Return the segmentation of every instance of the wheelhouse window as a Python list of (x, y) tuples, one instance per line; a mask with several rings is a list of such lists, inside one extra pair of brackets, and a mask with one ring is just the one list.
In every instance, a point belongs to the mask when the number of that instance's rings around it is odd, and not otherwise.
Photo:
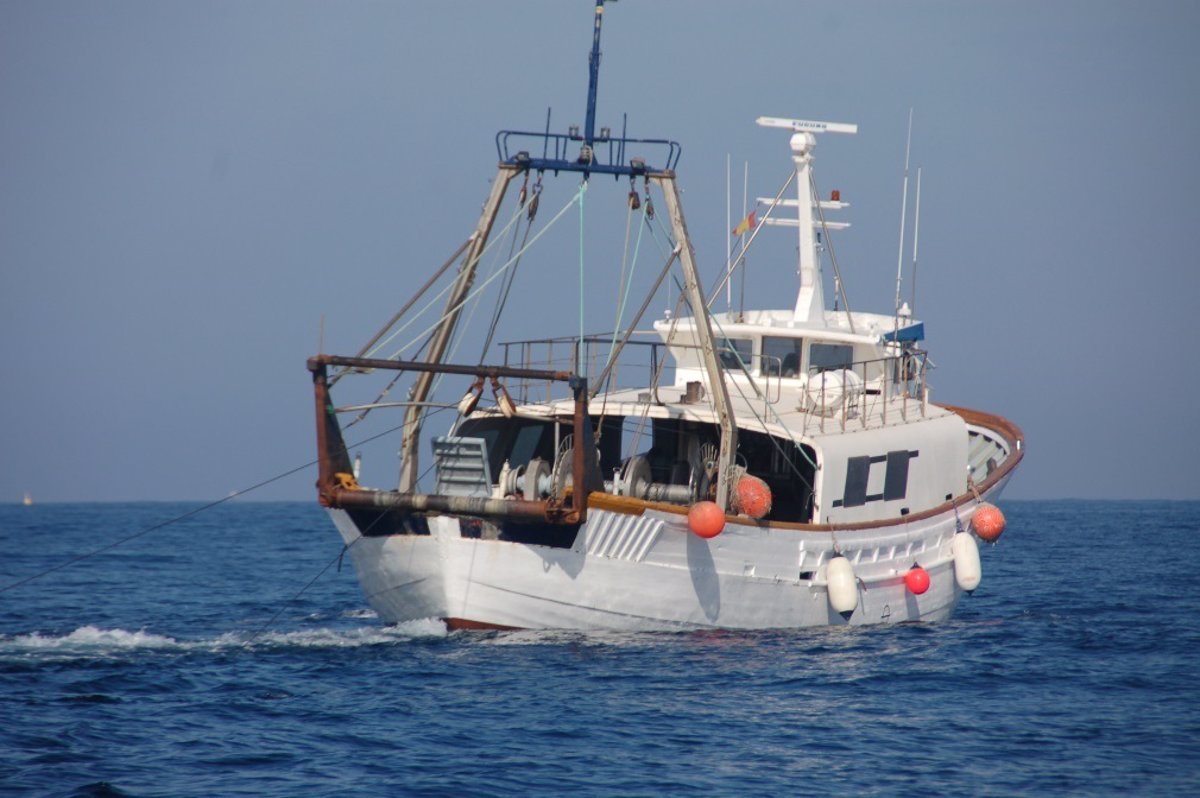
[(727, 338), (720, 341), (718, 347), (718, 353), (722, 366), (726, 369), (734, 371), (740, 371), (744, 368), (750, 371), (753, 351), (753, 339), (731, 339)]
[(493, 480), (497, 478), (505, 461), (509, 461), (511, 467), (525, 464), (535, 456), (552, 463), (555, 455), (553, 424), (535, 419), (484, 417), (462, 420), (454, 434), (464, 437), (482, 438), (486, 444), (490, 470)]
[(766, 336), (762, 340), (762, 353), (763, 357), (762, 372), (766, 374), (792, 378), (799, 376), (801, 364), (801, 354), (803, 350), (803, 339), (799, 338)]
[(850, 367), (854, 361), (853, 345), (845, 344), (814, 343), (810, 346), (809, 357), (809, 371), (815, 373), (830, 370), (836, 370)]

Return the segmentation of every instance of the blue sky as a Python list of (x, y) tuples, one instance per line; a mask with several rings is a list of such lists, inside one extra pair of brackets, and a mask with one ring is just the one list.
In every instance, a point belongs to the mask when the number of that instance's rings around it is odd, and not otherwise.
[[(311, 391), (304, 361), (324, 339), (325, 350), (353, 353), (470, 232), (494, 174), (496, 129), (539, 129), (552, 105), (555, 129), (582, 122), (591, 15), (588, 2), (48, 2), (0, 3), (0, 353), (5, 365), (0, 501), (17, 501), (26, 489), (40, 500), (214, 499), (306, 462), (314, 455)], [(1194, 397), (1200, 394), (1195, 355), (1185, 325), (1200, 300), (1200, 208), (1198, 10), (1193, 3), (699, 2), (623, 0), (606, 11), (598, 122), (618, 130), (625, 112), (633, 136), (673, 138), (684, 145), (678, 175), (702, 271), (714, 276), (724, 263), (725, 159), (750, 163), (750, 194), (774, 194), (789, 168), (785, 135), (753, 125), (761, 114), (859, 123), (859, 135), (822, 138), (816, 169), (821, 190), (840, 188), (853, 226), (835, 241), (853, 308), (887, 312), (893, 299), (906, 116), (914, 108), (913, 165), (923, 167), (918, 315), (927, 323), (937, 400), (999, 412), (1024, 427), (1029, 452), (1008, 497), (1199, 498)], [(578, 263), (550, 261), (541, 275), (523, 273), (511, 304), (517, 334), (567, 334), (577, 328)], [(627, 188), (605, 181), (588, 194), (590, 330), (611, 326), (614, 243), (595, 231), (618, 212)], [(790, 307), (794, 286), (788, 246), (773, 243), (751, 258), (747, 304)], [(259, 491), (257, 498), (311, 498), (309, 471)], [(557, 207), (572, 189), (561, 179), (547, 202)], [(369, 455), (382, 470), (394, 440)]]

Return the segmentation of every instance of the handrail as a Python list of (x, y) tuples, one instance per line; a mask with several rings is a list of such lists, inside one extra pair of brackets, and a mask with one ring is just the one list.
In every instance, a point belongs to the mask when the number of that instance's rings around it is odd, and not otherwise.
[[(503, 360), (506, 365), (513, 359), (512, 349), (516, 348), (521, 364), (528, 366), (539, 364), (552, 368), (559, 363), (579, 366), (579, 371), (587, 377), (590, 383), (597, 382), (597, 375), (601, 373), (601, 361), (606, 358), (612, 343), (612, 333), (595, 333), (583, 336), (584, 348), (581, 358), (577, 356), (580, 339), (576, 336), (564, 336), (508, 341), (498, 343), (503, 351)], [(651, 375), (656, 371), (660, 356), (660, 349), (666, 345), (657, 340), (630, 340), (626, 344), (650, 349), (649, 364), (637, 363), (638, 368), (648, 365)], [(532, 383), (543, 381), (534, 377), (523, 380), (515, 387), (519, 392), (522, 403), (528, 402)], [(538, 356), (536, 350), (539, 346), (544, 347), (544, 356)], [(555, 347), (561, 347), (557, 361), (555, 358)], [(650, 331), (640, 331), (633, 334), (650, 334)], [(545, 401), (550, 401), (551, 396), (548, 391)]]
[[(500, 161), (507, 165), (537, 171), (598, 173), (634, 177), (656, 172), (671, 171), (676, 167), (681, 154), (681, 145), (677, 142), (665, 139), (642, 139), (605, 135), (604, 128), (588, 147), (584, 137), (574, 130), (567, 134), (528, 131), (502, 130), (496, 134), (496, 146)], [(642, 157), (625, 160), (626, 147), (631, 144), (647, 146), (666, 150), (665, 165), (661, 168), (648, 165)], [(527, 140), (526, 149), (518, 149), (518, 145), (510, 145), (510, 139)], [(573, 157), (568, 151), (571, 144), (580, 145), (579, 156)], [(542, 157), (531, 156), (529, 151), (540, 144)]]

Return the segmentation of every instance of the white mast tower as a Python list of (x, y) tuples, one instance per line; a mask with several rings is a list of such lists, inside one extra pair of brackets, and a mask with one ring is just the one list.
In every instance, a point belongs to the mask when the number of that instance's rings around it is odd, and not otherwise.
[[(816, 233), (821, 227), (820, 208), (837, 209), (846, 205), (838, 201), (822, 202), (814, 193), (814, 186), (811, 175), (813, 156), (812, 152), (816, 144), (816, 133), (857, 133), (858, 127), (854, 124), (788, 119), (772, 117), (761, 117), (756, 120), (759, 126), (793, 130), (790, 144), (796, 169), (797, 200), (779, 203), (797, 208), (797, 219), (766, 219), (768, 224), (796, 225), (799, 232), (799, 290), (793, 316), (795, 321), (825, 324), (824, 313), (825, 309), (819, 250)], [(845, 224), (826, 222), (825, 227), (842, 228)]]

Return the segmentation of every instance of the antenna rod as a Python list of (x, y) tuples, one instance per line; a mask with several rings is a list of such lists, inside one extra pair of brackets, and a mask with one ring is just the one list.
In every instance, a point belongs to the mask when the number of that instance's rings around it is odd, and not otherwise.
[(910, 108), (906, 146), (901, 215), (900, 226), (900, 239), (896, 280), (896, 292), (895, 301), (896, 323), (897, 329), (899, 321), (899, 312), (901, 301), (901, 285), (906, 216), (908, 182), (913, 110)]
[(594, 23), (593, 43), (589, 58), (589, 84), (585, 124), (583, 135), (585, 145), (591, 149), (594, 141), (595, 113), (599, 75), (601, 30), (604, 0), (596, 0)]
[(921, 167), (918, 167), (917, 173), (914, 230), (913, 258), (912, 262), (911, 279), (912, 283), (911, 288), (911, 293), (910, 310), (915, 319), (915, 299), (917, 287), (917, 275), (920, 207), (921, 199)]
[(732, 313), (732, 283), (730, 279), (732, 268), (731, 188), (731, 156), (727, 152), (726, 167), (726, 249), (727, 254), (726, 275), (726, 313)]
[[(745, 311), (745, 286), (747, 269), (745, 262), (745, 247), (743, 247), (742, 255), (743, 265), (742, 263), (739, 305), (739, 312), (738, 321), (744, 321)], [(744, 161), (743, 190), (742, 219), (747, 218), (748, 210), (748, 161)], [(742, 237), (743, 243), (745, 240), (745, 233)]]

